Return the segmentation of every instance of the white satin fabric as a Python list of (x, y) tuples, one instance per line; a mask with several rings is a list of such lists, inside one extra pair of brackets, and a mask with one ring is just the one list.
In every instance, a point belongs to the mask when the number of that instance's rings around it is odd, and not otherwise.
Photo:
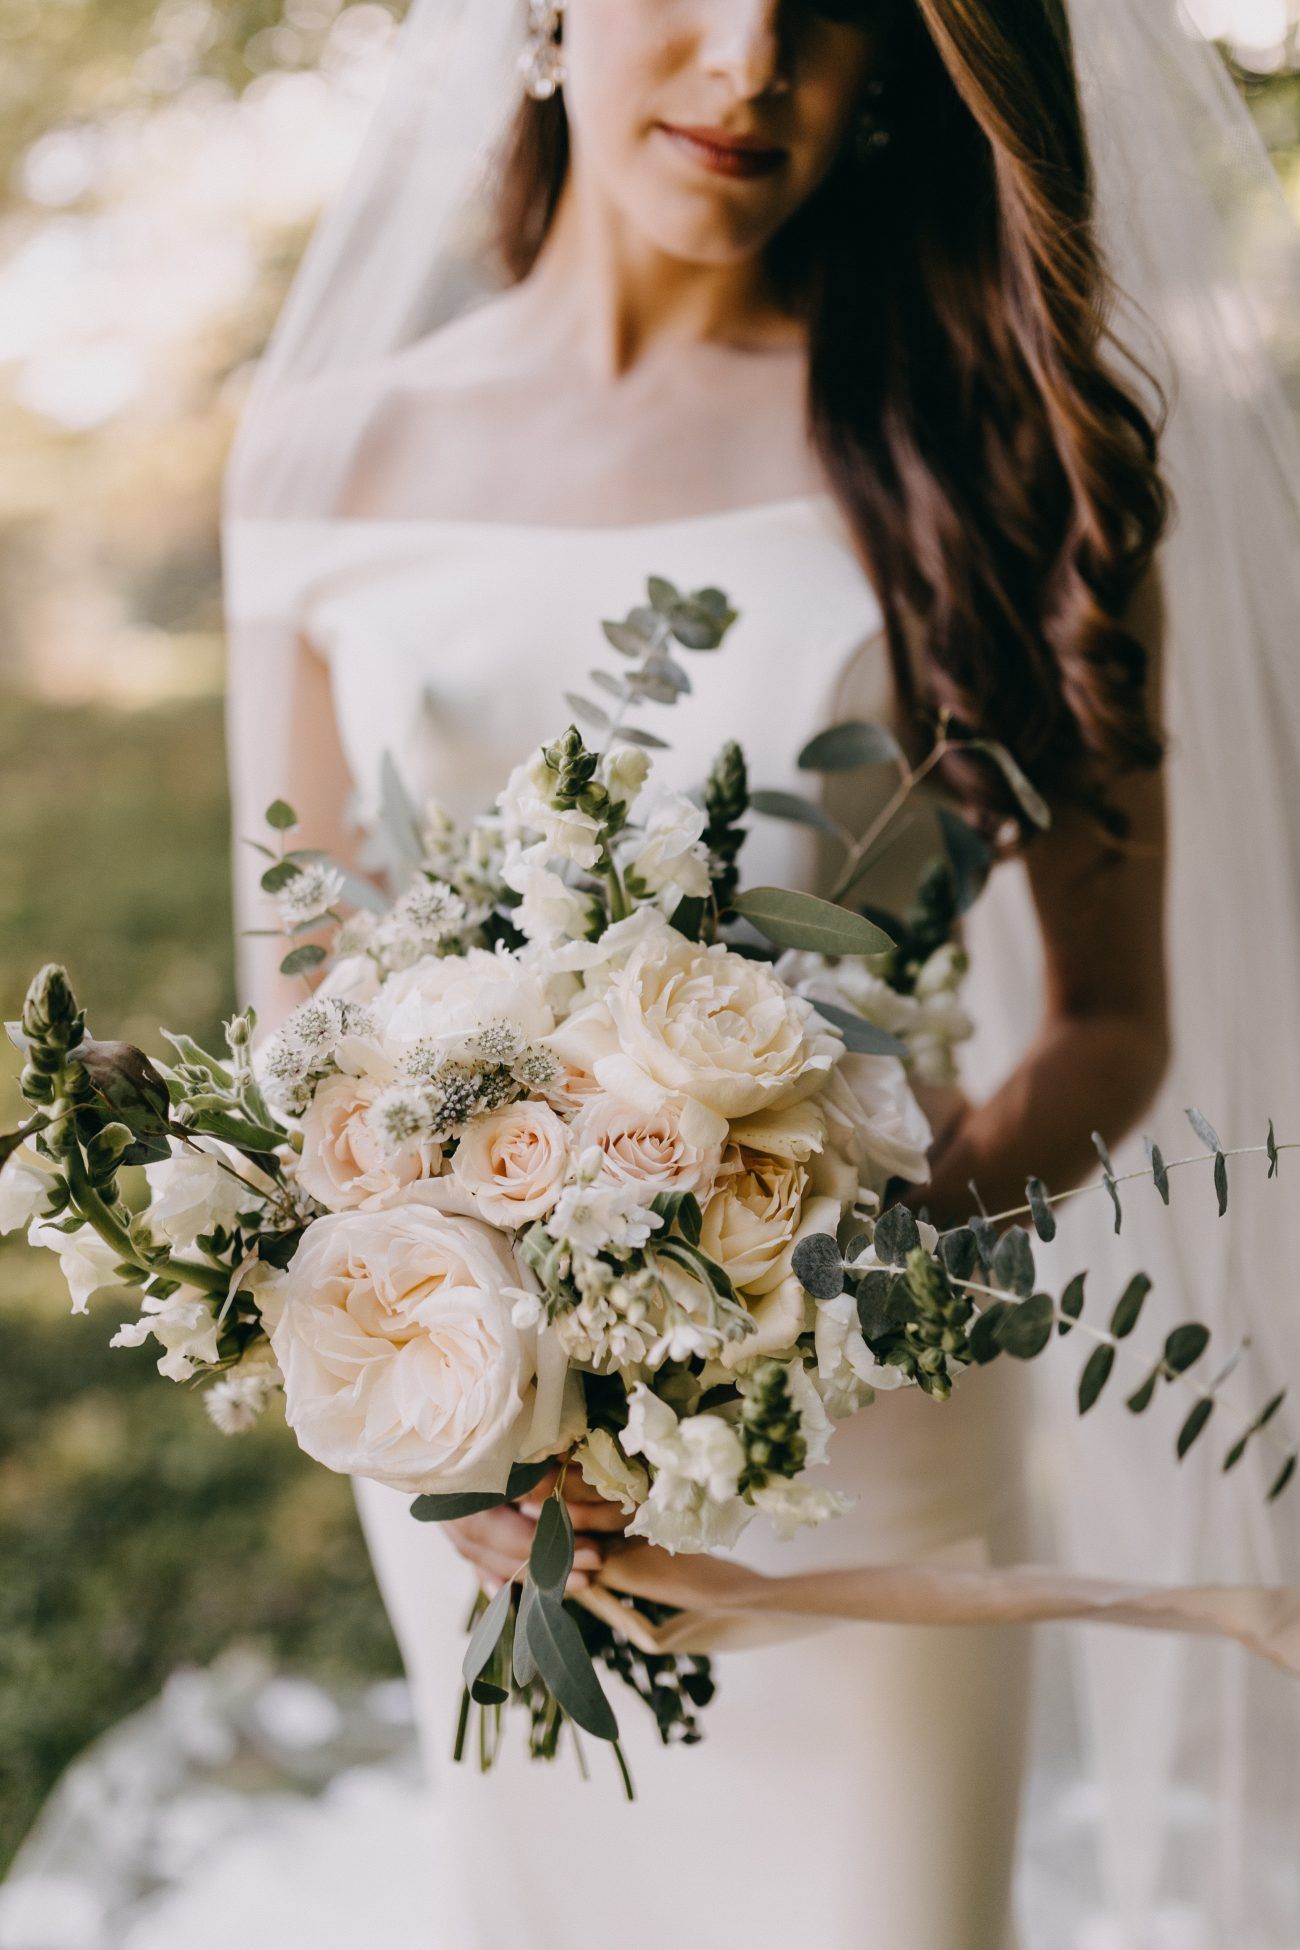
[[(427, 1863), (398, 1870), (429, 1875), (428, 1950), (659, 1950), (676, 1940), (738, 1950), (803, 1941), (838, 1950), (870, 1942), (896, 1950), (1004, 1950), (1029, 1688), (1029, 1641), (1022, 1631), (853, 1626), (719, 1660), (720, 1689), (700, 1748), (663, 1750), (638, 1701), (617, 1702), (641, 1801), (625, 1808), (610, 1757), (587, 1743), (594, 1784), (582, 1788), (571, 1753), (550, 1769), (512, 1752), (489, 1778), (449, 1762), (472, 1577), (443, 1537), (409, 1518), (406, 1498), (362, 1482), (359, 1501), (378, 1572), (413, 1684), (439, 1821)], [(829, 498), (816, 497), (701, 519), (606, 529), (552, 529), (451, 522), (355, 521), (277, 529), (263, 558), (256, 524), (237, 532), (227, 563), (232, 622), (255, 641), (264, 606), (291, 617), (329, 665), (342, 743), (363, 802), (391, 751), (413, 791), (435, 791), (454, 813), (475, 812), (523, 754), (566, 723), (563, 690), (587, 688), (586, 670), (613, 661), (595, 624), (638, 601), (647, 573), (726, 588), (742, 617), (720, 652), (686, 658), (696, 694), (652, 725), (672, 742), (662, 773), (684, 787), (700, 781), (724, 736), (742, 740), (755, 784), (808, 787), (793, 761), (808, 735), (849, 712), (888, 716), (891, 699), (878, 609)], [(1025, 1555), (1021, 1406), (1027, 1376), (1006, 1364), (941, 1407), (913, 1392), (886, 1397), (837, 1434), (828, 1480), (859, 1496), (852, 1515), (782, 1546), (756, 1524), (736, 1553), (759, 1570), (791, 1571), (937, 1555), (975, 1564)], [(803, 830), (755, 818), (746, 879), (813, 884), (817, 869)], [(930, 847), (920, 829), (900, 847), (914, 869)]]

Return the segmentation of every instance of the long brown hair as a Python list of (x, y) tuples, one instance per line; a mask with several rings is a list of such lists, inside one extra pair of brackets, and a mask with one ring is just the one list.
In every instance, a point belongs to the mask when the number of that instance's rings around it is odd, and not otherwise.
[[(781, 291), (809, 325), (809, 431), (882, 605), (899, 699), (918, 723), (945, 709), (959, 728), (1004, 742), (1053, 801), (1083, 805), (1117, 838), (1124, 826), (1109, 794), (1119, 776), (1160, 764), (1163, 746), (1152, 712), (1147, 653), (1124, 620), (1169, 517), (1158, 461), (1159, 387), (1110, 332), (1113, 292), (1094, 233), (1094, 185), (1063, 0), (895, 0), (888, 22), (880, 97), (890, 140), (847, 148), (825, 183), (770, 248)], [(544, 244), (568, 170), (569, 140), (562, 98), (523, 104), (503, 160), (497, 230), (508, 273), (524, 277)], [(951, 784), (991, 826), (1019, 816), (993, 766), (969, 759), (950, 767)]]

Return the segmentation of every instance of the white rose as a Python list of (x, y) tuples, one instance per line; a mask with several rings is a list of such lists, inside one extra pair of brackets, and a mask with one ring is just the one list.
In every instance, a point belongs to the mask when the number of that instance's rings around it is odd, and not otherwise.
[(31, 1245), (51, 1250), (60, 1261), (61, 1270), (69, 1288), (73, 1313), (86, 1313), (93, 1294), (106, 1287), (119, 1287), (124, 1283), (115, 1270), (120, 1261), (118, 1253), (99, 1236), (88, 1223), (72, 1234), (61, 1232), (51, 1223), (38, 1219), (29, 1227), (28, 1240)]
[(481, 1218), (499, 1226), (519, 1229), (549, 1212), (559, 1196), (571, 1159), (569, 1128), (547, 1103), (523, 1100), (473, 1120), (460, 1142), (452, 1160), (452, 1174)]
[(437, 1173), (442, 1155), (439, 1146), (422, 1139), (394, 1146), (385, 1140), (369, 1113), (386, 1089), (380, 1077), (344, 1075), (329, 1078), (317, 1088), (302, 1123), (303, 1150), (297, 1166), (297, 1178), (310, 1195), (332, 1212), (392, 1204), (414, 1184)]
[(305, 1452), (336, 1471), (372, 1478), (409, 1493), (502, 1492), (516, 1460), (553, 1451), (563, 1406), (563, 1364), (547, 1335), (516, 1327), (512, 1315), (520, 1274), (502, 1234), (485, 1224), (418, 1205), (328, 1217), (310, 1226), (279, 1290), (270, 1339), (284, 1379), (287, 1418)]
[(660, 919), (613, 974), (602, 1001), (569, 1020), (552, 1040), (561, 1057), (594, 1072), (609, 1092), (651, 1110), (667, 1099), (683, 1099), (682, 1131), (693, 1143), (712, 1144), (725, 1139), (727, 1120), (804, 1097), (816, 1091), (843, 1052), (841, 1041), (816, 1025), (811, 1004), (790, 994), (764, 964), (752, 962), (720, 945), (704, 948), (688, 941)]
[(625, 1457), (613, 1435), (605, 1429), (592, 1429), (574, 1453), (585, 1482), (607, 1501), (618, 1504), (625, 1514), (631, 1514), (648, 1494), (649, 1482), (647, 1472), (641, 1465)]
[(712, 1186), (722, 1155), (720, 1147), (692, 1144), (682, 1134), (680, 1105), (667, 1101), (651, 1112), (604, 1093), (587, 1096), (572, 1129), (576, 1152), (593, 1145), (602, 1152), (602, 1174), (621, 1182), (649, 1187), (652, 1195), (662, 1191), (691, 1192), (703, 1200)]
[(166, 1299), (145, 1298), (139, 1320), (123, 1324), (109, 1342), (112, 1348), (141, 1346), (152, 1335), (166, 1350), (157, 1364), (159, 1373), (179, 1383), (188, 1380), (199, 1368), (215, 1363), (219, 1357), (217, 1320), (211, 1302), (184, 1290)]
[(912, 1182), (922, 1182), (929, 1177), (928, 1155), (933, 1139), (930, 1126), (911, 1089), (903, 1063), (894, 1057), (847, 1053), (838, 1065), (822, 1100), (839, 1149), (874, 1178), (876, 1190), (891, 1176), (900, 1176)]

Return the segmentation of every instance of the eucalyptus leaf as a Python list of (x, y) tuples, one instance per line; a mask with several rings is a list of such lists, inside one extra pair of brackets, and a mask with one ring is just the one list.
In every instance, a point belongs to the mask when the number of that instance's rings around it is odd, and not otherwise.
[(619, 727), (616, 735), (620, 741), (643, 749), (661, 751), (671, 749), (667, 741), (637, 726), (624, 725)]
[(282, 891), (300, 876), (302, 870), (298, 863), (287, 858), (278, 861), (263, 873), (260, 880), (261, 889), (268, 894), (276, 894)]
[(1049, 1294), (1037, 1293), (1030, 1298), (1008, 1307), (998, 1326), (998, 1339), (1002, 1349), (1018, 1359), (1029, 1360), (1041, 1354), (1050, 1340), (1055, 1322), (1055, 1306)]
[(1114, 1230), (1117, 1235), (1121, 1232), (1123, 1215), (1113, 1163), (1108, 1148), (1099, 1132), (1094, 1130), (1091, 1134), (1091, 1140), (1102, 1165), (1104, 1182), (1113, 1207), (1115, 1223)]
[(857, 1280), (857, 1312), (864, 1337), (869, 1342), (881, 1341), (907, 1322), (913, 1315), (914, 1305), (903, 1278), (896, 1274), (882, 1269), (872, 1269)]
[(285, 832), (295, 829), (299, 822), (295, 811), (284, 799), (276, 799), (266, 810), (265, 821), (274, 831)]
[(975, 1239), (981, 1262), (986, 1272), (991, 1271), (998, 1242), (997, 1230), (988, 1219), (982, 1215), (972, 1215), (966, 1224)]
[(798, 794), (772, 789), (760, 789), (750, 792), (749, 803), (753, 810), (765, 815), (788, 822), (803, 825), (837, 837), (841, 831), (838, 822), (822, 807)]
[(1287, 1460), (1271, 1487), (1268, 1498), (1269, 1502), (1276, 1501), (1285, 1491), (1295, 1475), (1297, 1464), (1297, 1455), (1293, 1453)]
[(495, 1595), (477, 1621), (471, 1633), (464, 1656), (462, 1670), (465, 1683), (472, 1690), (496, 1649), (506, 1625), (512, 1600), (512, 1587), (506, 1583)]
[(1168, 1206), (1170, 1202), (1170, 1183), (1167, 1170), (1161, 1149), (1154, 1139), (1148, 1137), (1143, 1140), (1152, 1173), (1153, 1183), (1164, 1204)]
[(1153, 1284), (1146, 1275), (1139, 1273), (1130, 1280), (1116, 1304), (1110, 1322), (1110, 1330), (1115, 1339), (1120, 1340), (1127, 1338), (1137, 1326), (1143, 1306)]
[(876, 1223), (874, 1241), (877, 1256), (884, 1265), (904, 1266), (909, 1253), (922, 1243), (916, 1218), (905, 1205), (896, 1204), (883, 1213)]
[(318, 943), (305, 943), (290, 951), (280, 963), (280, 973), (288, 977), (299, 976), (319, 967), (326, 960), (326, 950)]
[(1280, 1161), (1273, 1120), (1269, 1119), (1266, 1146), (1269, 1167), (1268, 1172), (1269, 1179), (1275, 1178), (1278, 1174)]
[(834, 772), (883, 763), (897, 763), (902, 756), (897, 740), (885, 726), (862, 721), (848, 721), (817, 734), (801, 751), (797, 761), (800, 769), (821, 772)]
[(814, 997), (814, 1006), (818, 1014), (840, 1033), (846, 1046), (850, 1051), (874, 1055), (887, 1055), (902, 1059), (906, 1056), (907, 1046), (898, 1038), (854, 1012)]
[(886, 933), (859, 914), (814, 896), (778, 887), (761, 887), (737, 895), (732, 907), (777, 947), (805, 949), (833, 956), (874, 956), (888, 951), (894, 944)]
[(1007, 1230), (999, 1240), (993, 1256), (992, 1273), (999, 1284), (1025, 1299), (1032, 1293), (1035, 1277), (1035, 1263), (1029, 1234), (1022, 1227), (1012, 1227)]
[(630, 683), (602, 670), (593, 669), (588, 674), (591, 681), (612, 696), (621, 704), (630, 702), (631, 688)]
[(521, 1687), (528, 1687), (536, 1674), (536, 1667), (528, 1641), (528, 1635), (531, 1613), (538, 1597), (537, 1588), (527, 1577), (523, 1583), (515, 1625), (512, 1649), (512, 1669), (516, 1683)]
[(1171, 1373), (1181, 1373), (1189, 1368), (1201, 1357), (1209, 1343), (1211, 1333), (1203, 1324), (1193, 1322), (1182, 1325), (1174, 1329), (1167, 1338), (1164, 1351), (1164, 1364)]
[(972, 1358), (977, 1365), (987, 1365), (1004, 1351), (1000, 1336), (1003, 1320), (1014, 1310), (1010, 1302), (999, 1300), (990, 1303), (979, 1316), (970, 1333), (969, 1342)]
[(419, 1522), (440, 1522), (453, 1521), (500, 1507), (508, 1501), (504, 1494), (487, 1492), (463, 1492), (434, 1495), (428, 1494), (417, 1497), (410, 1506), (410, 1514)]
[(1158, 1383), (1164, 1372), (1164, 1365), (1160, 1362), (1151, 1372), (1146, 1379), (1134, 1393), (1127, 1398), (1126, 1406), (1135, 1416), (1144, 1413), (1151, 1403)]
[(994, 859), (993, 851), (979, 830), (945, 806), (939, 806), (937, 815), (946, 854), (953, 878), (956, 914), (961, 915), (971, 908), (987, 881)]
[(1045, 1183), (1039, 1177), (1030, 1177), (1026, 1186), (1026, 1197), (1030, 1208), (1034, 1226), (1039, 1238), (1049, 1244), (1056, 1236), (1058, 1228)]
[(844, 1263), (836, 1240), (830, 1234), (814, 1234), (802, 1240), (795, 1248), (791, 1262), (793, 1270), (804, 1290), (815, 1299), (830, 1301), (843, 1292), (845, 1282)]
[(530, 1575), (540, 1592), (562, 1593), (572, 1572), (574, 1557), (574, 1530), (567, 1506), (562, 1496), (553, 1495), (544, 1502), (538, 1521), (529, 1560)]
[(972, 1279), (979, 1261), (978, 1245), (974, 1233), (968, 1225), (951, 1229), (940, 1236), (937, 1245), (938, 1254), (950, 1276), (958, 1280)]
[(1094, 1348), (1087, 1361), (1081, 1374), (1078, 1391), (1078, 1407), (1080, 1415), (1088, 1413), (1095, 1404), (1111, 1375), (1115, 1360), (1115, 1348), (1108, 1343), (1101, 1343)]
[(619, 654), (629, 659), (640, 661), (653, 646), (653, 637), (629, 620), (625, 622), (605, 621), (601, 626), (606, 639)]
[(1179, 1462), (1184, 1458), (1205, 1428), (1215, 1407), (1214, 1397), (1206, 1396), (1196, 1403), (1186, 1418), (1179, 1432), (1176, 1445), (1176, 1451)]
[(1213, 1179), (1218, 1205), (1218, 1214), (1221, 1218), (1226, 1214), (1228, 1203), (1228, 1181), (1227, 1160), (1222, 1151), (1216, 1153), (1213, 1169)]
[(563, 695), (567, 704), (580, 716), (602, 731), (609, 730), (611, 723), (609, 716), (601, 707), (580, 694), (566, 691)]
[(1063, 1336), (1073, 1331), (1073, 1325), (1081, 1317), (1084, 1305), (1086, 1274), (1081, 1272), (1071, 1278), (1061, 1296), (1058, 1311), (1061, 1317), (1058, 1323), (1059, 1334)]
[(1199, 1139), (1208, 1149), (1217, 1154), (1223, 1150), (1220, 1138), (1199, 1109), (1193, 1106), (1187, 1109), (1186, 1115), (1191, 1126)]
[(561, 1707), (578, 1726), (601, 1740), (618, 1740), (618, 1724), (602, 1689), (591, 1658), (578, 1629), (560, 1601), (545, 1592), (539, 1592), (530, 1611), (528, 1623), (528, 1650), (541, 1677)]
[(985, 753), (999, 766), (1008, 785), (1019, 806), (1031, 823), (1041, 830), (1048, 830), (1053, 822), (1050, 809), (1010, 751), (999, 742), (990, 740), (970, 740), (966, 748)]

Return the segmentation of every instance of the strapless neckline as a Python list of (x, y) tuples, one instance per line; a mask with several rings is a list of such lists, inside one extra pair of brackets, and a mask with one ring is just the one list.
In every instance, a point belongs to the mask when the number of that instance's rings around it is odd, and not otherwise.
[(839, 516), (838, 502), (830, 490), (818, 490), (796, 495), (691, 514), (650, 518), (642, 521), (586, 524), (425, 515), (397, 516), (350, 514), (283, 519), (278, 517), (245, 517), (234, 527), (255, 528), (266, 527), (303, 533), (314, 530), (345, 531), (357, 534), (408, 534), (419, 531), (434, 531), (468, 537), (477, 534), (516, 537), (536, 535), (556, 542), (567, 539), (588, 544), (605, 537), (634, 537), (674, 531), (717, 528), (767, 520), (780, 520), (805, 513)]

